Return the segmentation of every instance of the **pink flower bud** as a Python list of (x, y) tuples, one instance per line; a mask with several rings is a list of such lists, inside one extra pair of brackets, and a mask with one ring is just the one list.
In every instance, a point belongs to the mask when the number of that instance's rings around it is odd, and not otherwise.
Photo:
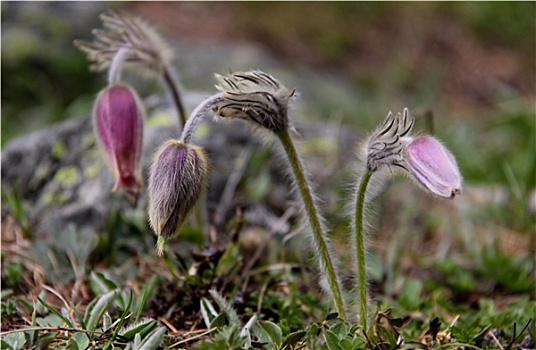
[(94, 127), (97, 138), (109, 165), (112, 169), (116, 180), (113, 191), (123, 188), (131, 198), (135, 196), (141, 187), (141, 159), (143, 136), (143, 113), (142, 106), (134, 90), (124, 84), (117, 84), (107, 88), (100, 93), (97, 99), (93, 114)]
[(451, 152), (437, 140), (430, 136), (422, 136), (413, 140), (407, 147), (407, 163), (410, 172), (414, 179), (428, 190), (442, 197), (451, 198), (461, 193), (461, 176), (455, 159)]
[(175, 140), (168, 140), (160, 147), (155, 156), (150, 172), (148, 188), (148, 195), (149, 199), (148, 210), (150, 225), (159, 237), (159, 248), (161, 252), (163, 243), (168, 238), (178, 233), (182, 226), (187, 220), (193, 208), (202, 196), (207, 183), (208, 169), (206, 157), (203, 148)]

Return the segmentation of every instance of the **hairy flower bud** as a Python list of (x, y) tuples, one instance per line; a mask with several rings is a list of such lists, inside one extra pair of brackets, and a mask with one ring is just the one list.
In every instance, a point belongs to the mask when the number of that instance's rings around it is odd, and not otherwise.
[(186, 144), (176, 140), (167, 140), (157, 152), (150, 170), (148, 193), (149, 198), (148, 211), (151, 227), (159, 237), (158, 248), (160, 255), (166, 239), (178, 233), (198, 201), (202, 196), (208, 179), (208, 167), (206, 157), (202, 148), (191, 144)]
[(461, 176), (455, 159), (451, 152), (437, 140), (431, 136), (422, 136), (413, 140), (407, 147), (406, 163), (412, 176), (417, 182), (430, 191), (440, 196), (448, 198), (452, 198), (456, 195), (461, 193)]
[(226, 77), (216, 75), (219, 85), (215, 86), (222, 92), (223, 98), (223, 102), (219, 103), (214, 109), (215, 113), (222, 117), (241, 118), (252, 122), (276, 133), (288, 128), (289, 123), (288, 118), (288, 105), (290, 98), (294, 95), (294, 91), (290, 91), (269, 75), (260, 71), (243, 72), (234, 73)]
[(143, 108), (134, 90), (126, 85), (122, 84), (116, 84), (105, 89), (98, 95), (93, 114), (94, 129), (99, 143), (107, 161), (113, 171), (116, 180), (113, 191), (123, 188), (130, 197), (134, 197), (142, 186), (141, 175), (141, 159), (143, 136)]

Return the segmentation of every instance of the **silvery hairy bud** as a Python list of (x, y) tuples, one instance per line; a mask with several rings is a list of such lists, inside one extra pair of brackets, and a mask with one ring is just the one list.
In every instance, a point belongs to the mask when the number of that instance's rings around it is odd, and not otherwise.
[(150, 171), (148, 190), (149, 201), (148, 206), (149, 221), (152, 228), (158, 236), (157, 251), (161, 254), (167, 239), (177, 234), (188, 219), (192, 210), (203, 194), (206, 187), (208, 175), (208, 168), (206, 156), (202, 148), (194, 145), (175, 140), (168, 140), (160, 147), (155, 156)]
[(225, 77), (218, 75), (215, 76), (219, 83), (216, 87), (222, 93), (223, 101), (213, 108), (215, 112), (218, 116), (225, 117), (238, 118), (248, 120), (273, 132), (278, 133), (288, 128), (289, 123), (288, 116), (288, 105), (290, 98), (294, 95), (294, 91), (290, 91), (278, 82), (276, 79), (265, 73), (260, 71), (243, 72), (235, 73)]
[(113, 191), (123, 188), (130, 197), (134, 199), (142, 184), (141, 175), (141, 159), (143, 136), (143, 109), (138, 97), (134, 90), (125, 84), (116, 84), (106, 88), (98, 95), (93, 114), (93, 123), (98, 142), (108, 163), (113, 171), (116, 181)]
[(460, 172), (454, 157), (448, 149), (432, 136), (422, 136), (414, 139), (407, 147), (406, 163), (410, 173), (417, 182), (430, 191), (442, 197), (452, 198), (456, 195), (461, 193), (461, 185), (462, 181)]

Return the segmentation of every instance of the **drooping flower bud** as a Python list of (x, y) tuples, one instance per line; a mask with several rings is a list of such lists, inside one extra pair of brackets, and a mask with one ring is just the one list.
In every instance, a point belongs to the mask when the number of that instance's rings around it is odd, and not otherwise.
[(461, 185), (462, 181), (460, 172), (454, 157), (448, 149), (432, 136), (421, 136), (413, 140), (407, 147), (406, 163), (412, 176), (417, 182), (430, 191), (440, 196), (448, 198), (452, 198), (456, 195), (461, 193)]
[(143, 108), (135, 91), (127, 85), (121, 84), (116, 84), (106, 88), (98, 95), (93, 114), (94, 129), (99, 143), (107, 161), (113, 171), (116, 180), (113, 191), (123, 188), (133, 199), (141, 187), (141, 159), (143, 136)]
[(154, 158), (150, 171), (148, 190), (149, 203), (148, 210), (150, 225), (159, 238), (157, 248), (161, 255), (166, 239), (178, 233), (183, 225), (187, 220), (193, 208), (202, 196), (206, 186), (208, 175), (208, 167), (205, 153), (201, 147), (175, 140), (167, 140), (159, 149)]
[(276, 133), (280, 132), (288, 128), (289, 123), (288, 116), (288, 104), (295, 91), (290, 91), (271, 76), (261, 71), (244, 72), (234, 73), (226, 77), (215, 75), (219, 83), (216, 87), (223, 94), (223, 102), (219, 103), (214, 109), (215, 113), (222, 117), (240, 118), (245, 119)]

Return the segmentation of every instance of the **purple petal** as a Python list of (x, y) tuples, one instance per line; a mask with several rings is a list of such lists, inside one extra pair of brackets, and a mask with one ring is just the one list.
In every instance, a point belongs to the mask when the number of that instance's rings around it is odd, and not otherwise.
[(439, 141), (430, 136), (423, 136), (417, 138), (408, 145), (407, 150), (407, 161), (410, 172), (415, 180), (430, 191), (442, 197), (451, 198), (461, 193), (461, 176), (454, 157), (447, 148), (442, 145)]
[(135, 194), (141, 186), (141, 157), (143, 137), (143, 112), (135, 91), (125, 85), (114, 85), (104, 90), (98, 97), (94, 113), (94, 123), (97, 136), (108, 161), (113, 169), (117, 180), (113, 190), (124, 188), (128, 193)]

